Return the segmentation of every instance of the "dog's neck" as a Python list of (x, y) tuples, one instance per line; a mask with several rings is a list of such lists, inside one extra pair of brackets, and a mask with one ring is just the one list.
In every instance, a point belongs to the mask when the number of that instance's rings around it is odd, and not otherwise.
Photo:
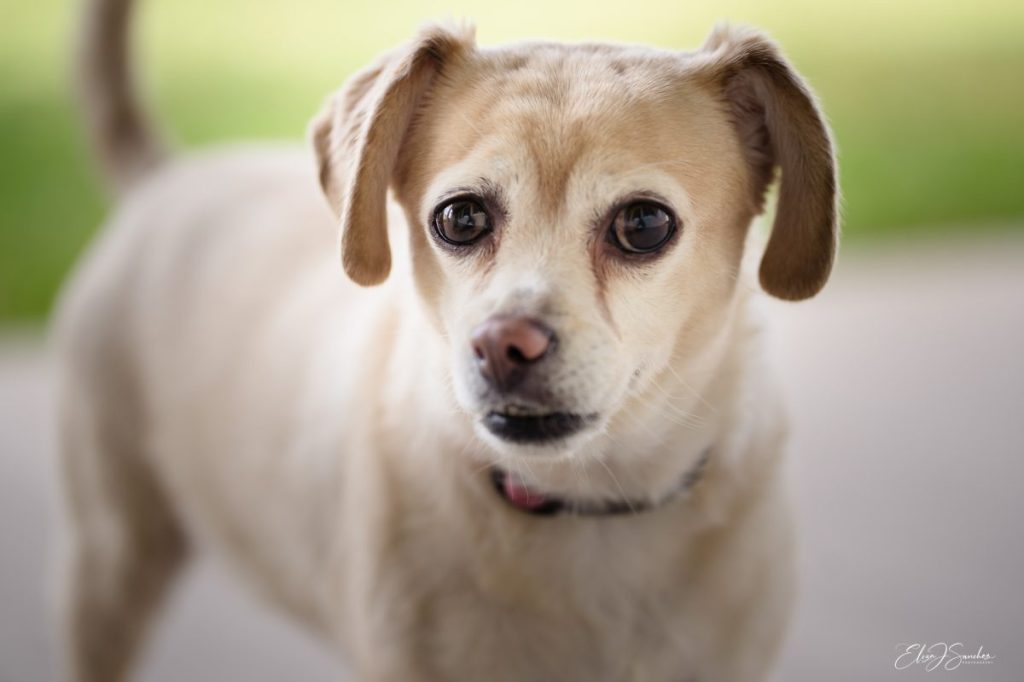
[(565, 498), (532, 489), (516, 476), (498, 466), (491, 467), (491, 479), (496, 493), (513, 508), (533, 516), (545, 516), (566, 515), (588, 517), (600, 517), (642, 514), (655, 511), (668, 504), (692, 493), (693, 489), (702, 479), (711, 455), (710, 447), (704, 453), (693, 468), (687, 471), (674, 488), (661, 498), (656, 500), (621, 497), (598, 500), (585, 500)]

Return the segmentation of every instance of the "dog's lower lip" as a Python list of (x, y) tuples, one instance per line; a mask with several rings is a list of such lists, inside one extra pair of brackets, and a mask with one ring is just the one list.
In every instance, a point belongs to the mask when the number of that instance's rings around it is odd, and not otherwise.
[(594, 417), (571, 413), (557, 412), (540, 415), (510, 414), (506, 412), (491, 411), (483, 419), (483, 424), (494, 435), (504, 440), (515, 443), (540, 443), (558, 440), (569, 436), (581, 430)]

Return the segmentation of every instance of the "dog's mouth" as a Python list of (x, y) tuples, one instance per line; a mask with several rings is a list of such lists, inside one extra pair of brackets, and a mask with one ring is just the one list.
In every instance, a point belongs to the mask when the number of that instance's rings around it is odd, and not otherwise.
[(567, 412), (538, 413), (514, 406), (510, 406), (498, 411), (491, 411), (483, 417), (482, 423), (491, 433), (501, 439), (511, 443), (524, 444), (548, 443), (566, 438), (579, 432), (596, 419), (596, 415), (584, 415)]

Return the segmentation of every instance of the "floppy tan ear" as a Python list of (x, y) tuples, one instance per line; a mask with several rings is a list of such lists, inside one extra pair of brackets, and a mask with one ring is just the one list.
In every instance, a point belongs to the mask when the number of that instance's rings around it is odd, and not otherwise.
[(717, 26), (702, 46), (700, 55), (704, 60), (732, 115), (751, 170), (755, 207), (759, 212), (763, 207), (764, 195), (776, 167), (782, 171), (775, 220), (760, 267), (760, 282), (767, 292), (781, 299), (800, 300), (813, 296), (825, 285), (832, 268), (838, 239), (837, 184), (835, 158), (828, 128), (808, 88), (766, 36), (750, 29)]
[(311, 123), (309, 136), (315, 152), (323, 191), (339, 219), (341, 260), (345, 271), (352, 280), (362, 285), (378, 284), (387, 278), (391, 265), (386, 216), (387, 191), (395, 172), (401, 146), (424, 96), (446, 63), (459, 53), (473, 48), (472, 28), (456, 29), (430, 27), (423, 30), (411, 43), (381, 57), (377, 62), (351, 78)]

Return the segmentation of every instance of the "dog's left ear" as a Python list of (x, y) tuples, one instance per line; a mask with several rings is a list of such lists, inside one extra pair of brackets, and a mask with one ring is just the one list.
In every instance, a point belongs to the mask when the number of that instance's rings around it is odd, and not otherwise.
[(759, 279), (765, 291), (781, 299), (800, 300), (814, 296), (827, 282), (834, 260), (838, 236), (836, 163), (829, 131), (810, 91), (768, 38), (753, 30), (722, 25), (715, 28), (697, 55), (698, 62), (720, 93), (732, 117), (751, 172), (754, 207), (760, 212), (776, 166), (782, 171), (775, 220), (760, 267)]
[(377, 62), (352, 77), (311, 123), (309, 134), (316, 156), (322, 188), (340, 223), (340, 251), (344, 270), (354, 282), (365, 286), (377, 284), (387, 279), (391, 265), (386, 216), (387, 190), (395, 173), (403, 141), (426, 94), (446, 63), (474, 47), (472, 27), (453, 29), (437, 26), (425, 28), (411, 43), (381, 57)]

